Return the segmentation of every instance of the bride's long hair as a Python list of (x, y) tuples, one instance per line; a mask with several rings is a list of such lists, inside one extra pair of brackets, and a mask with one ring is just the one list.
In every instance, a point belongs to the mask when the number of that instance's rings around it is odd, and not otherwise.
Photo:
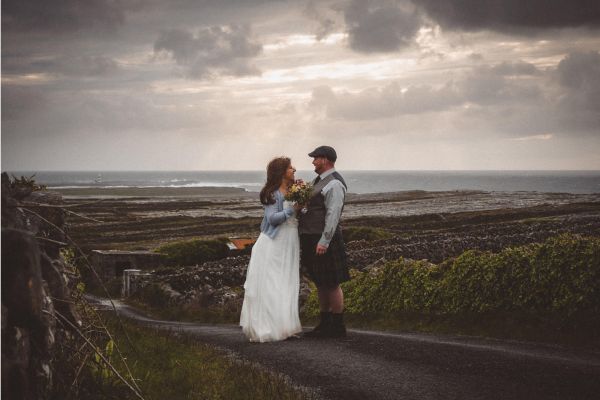
[(267, 180), (264, 186), (260, 192), (260, 202), (264, 205), (273, 204), (275, 201), (273, 194), (281, 185), (284, 176), (291, 163), (291, 159), (287, 157), (277, 157), (270, 161), (267, 167)]

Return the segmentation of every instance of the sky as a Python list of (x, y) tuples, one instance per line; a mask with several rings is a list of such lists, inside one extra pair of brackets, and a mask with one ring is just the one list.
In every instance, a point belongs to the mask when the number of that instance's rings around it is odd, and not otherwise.
[(323, 143), (337, 149), (339, 170), (600, 170), (600, 2), (596, 0), (339, 0), (324, 1), (260, 0), (29, 0), (3, 0), (2, 5), (2, 97), (1, 170), (262, 170), (273, 156), (288, 155), (298, 169), (312, 169), (307, 153)]

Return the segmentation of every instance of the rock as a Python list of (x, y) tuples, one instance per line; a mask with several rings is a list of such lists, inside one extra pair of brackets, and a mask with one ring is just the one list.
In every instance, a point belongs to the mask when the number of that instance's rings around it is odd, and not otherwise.
[[(33, 187), (13, 187), (6, 174), (2, 174), (2, 373), (2, 397), (14, 399), (36, 399), (59, 398), (63, 395), (56, 386), (56, 375), (64, 374), (61, 381), (68, 382), (65, 378), (69, 372), (65, 367), (56, 372), (54, 363), (57, 356), (70, 358), (57, 352), (57, 344), (62, 349), (72, 349), (80, 346), (57, 320), (59, 312), (73, 322), (80, 326), (79, 317), (73, 308), (69, 284), (78, 284), (76, 279), (67, 280), (66, 266), (59, 257), (60, 245), (51, 241), (63, 242), (64, 214), (60, 207), (41, 207), (37, 204), (61, 204), (62, 199), (60, 194), (42, 191), (33, 191)], [(73, 364), (73, 376), (77, 367)]]
[(39, 248), (32, 235), (27, 232), (8, 228), (2, 230), (2, 302), (8, 310), (7, 320), (9, 325), (33, 329), (42, 329), (44, 324), (42, 314), (43, 299), (42, 290), (42, 279), (40, 263), (41, 253)]

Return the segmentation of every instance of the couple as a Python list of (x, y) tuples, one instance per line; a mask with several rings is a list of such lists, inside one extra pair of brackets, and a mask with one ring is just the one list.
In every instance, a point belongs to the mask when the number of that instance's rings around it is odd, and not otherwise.
[(260, 235), (253, 247), (244, 286), (245, 292), (240, 321), (244, 333), (251, 341), (262, 342), (284, 340), (302, 331), (298, 307), (300, 263), (317, 286), (322, 321), (311, 331), (306, 333), (307, 337), (328, 338), (344, 337), (346, 333), (343, 317), (343, 294), (339, 284), (350, 279), (346, 259), (345, 250), (339, 223), (347, 187), (341, 175), (335, 171), (336, 153), (332, 147), (320, 146), (307, 155), (313, 158), (313, 165), (318, 176), (313, 182), (312, 194), (306, 205), (295, 204), (284, 199), (289, 187), (294, 181), (295, 169), (287, 157), (274, 158), (267, 166), (267, 181), (260, 193), (260, 200), (265, 209)]

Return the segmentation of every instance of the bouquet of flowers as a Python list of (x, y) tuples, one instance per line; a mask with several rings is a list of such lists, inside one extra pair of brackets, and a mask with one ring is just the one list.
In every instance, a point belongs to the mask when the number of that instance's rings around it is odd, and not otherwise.
[(305, 182), (301, 179), (298, 179), (290, 186), (284, 200), (293, 201), (299, 204), (306, 204), (310, 198), (312, 193), (313, 188), (311, 184)]

